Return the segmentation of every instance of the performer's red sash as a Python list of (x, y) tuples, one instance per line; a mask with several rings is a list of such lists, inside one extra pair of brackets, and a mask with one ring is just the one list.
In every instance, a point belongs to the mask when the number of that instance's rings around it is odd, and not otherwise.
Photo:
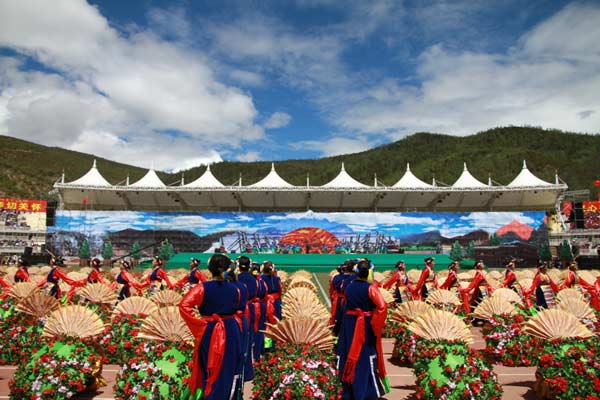
[(342, 377), (342, 381), (351, 384), (354, 382), (355, 372), (359, 357), (365, 342), (365, 317), (373, 314), (370, 312), (366, 312), (360, 309), (355, 309), (346, 311), (346, 314), (356, 316), (356, 320), (353, 338), (347, 357)]

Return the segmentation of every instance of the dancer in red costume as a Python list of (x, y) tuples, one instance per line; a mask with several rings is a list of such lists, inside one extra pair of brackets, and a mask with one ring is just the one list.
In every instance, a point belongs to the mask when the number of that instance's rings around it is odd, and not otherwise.
[(460, 289), (460, 293), (463, 301), (463, 308), (466, 313), (470, 313), (472, 308), (477, 306), (483, 299), (493, 292), (493, 289), (487, 281), (483, 271), (484, 269), (484, 263), (480, 260), (475, 263), (474, 267), (476, 272), (469, 286), (463, 289)]
[(394, 285), (396, 286), (394, 293), (395, 303), (398, 304), (408, 301), (408, 293), (412, 292), (414, 289), (410, 282), (405, 270), (405, 264), (402, 259), (395, 264), (396, 270), (384, 284), (383, 283), (383, 288), (387, 290)]
[(437, 280), (434, 269), (435, 261), (434, 257), (429, 257), (424, 259), (425, 267), (422, 271), (419, 280), (413, 289), (413, 298), (418, 301), (419, 299), (424, 301), (427, 297), (430, 291), (436, 289), (438, 286)]

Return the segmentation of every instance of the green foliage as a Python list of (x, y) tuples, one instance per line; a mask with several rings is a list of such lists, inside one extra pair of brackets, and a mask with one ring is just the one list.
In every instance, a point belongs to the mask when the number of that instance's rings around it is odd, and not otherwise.
[(551, 261), (552, 259), (552, 254), (550, 250), (549, 245), (547, 241), (541, 243), (539, 250), (539, 256), (541, 260), (546, 261)]
[(164, 239), (159, 250), (159, 255), (161, 259), (165, 262), (172, 258), (175, 254), (173, 245), (167, 240), (169, 239)]
[(138, 241), (135, 241), (132, 246), (131, 251), (131, 258), (136, 260), (140, 260), (141, 258), (140, 246)]
[(113, 254), (113, 247), (111, 242), (110, 241), (106, 241), (108, 242), (105, 242), (103, 247), (102, 254), (103, 259), (107, 260), (112, 258)]
[[(434, 173), (437, 181), (452, 184), (462, 172), (462, 163), (467, 160), (470, 172), (482, 181), (490, 172), (494, 180), (506, 185), (520, 172), (524, 158), (533, 173), (547, 181), (554, 182), (555, 169), (572, 190), (587, 189), (596, 192), (593, 184), (600, 166), (600, 135), (579, 134), (528, 127), (503, 127), (491, 129), (468, 137), (458, 137), (427, 133), (417, 133), (402, 140), (359, 153), (311, 160), (288, 160), (275, 163), (278, 173), (293, 185), (306, 185), (306, 175), (310, 176), (310, 185), (321, 185), (336, 177), (344, 160), (347, 172), (360, 181), (372, 185), (373, 174), (377, 172), (378, 180), (387, 185), (393, 185), (404, 172), (406, 163), (410, 161), (412, 173), (426, 181), (430, 181)], [(62, 149), (44, 146), (5, 136), (0, 136), (0, 144), (4, 151), (0, 163), (0, 195), (8, 196), (40, 198), (45, 196), (64, 171), (67, 182), (77, 179), (89, 170), (95, 156)], [(236, 183), (242, 173), (244, 185), (252, 184), (263, 178), (270, 171), (270, 161), (254, 162), (235, 162), (225, 161), (211, 165), (211, 170), (220, 181), (227, 185)], [(146, 174), (144, 169), (97, 158), (98, 169), (107, 180), (113, 184), (123, 182), (128, 174), (133, 182)], [(187, 180), (192, 181), (204, 172), (205, 168), (200, 166), (184, 171)], [(168, 184), (180, 179), (180, 172), (169, 174), (158, 172), (159, 177)]]
[(466, 251), (468, 258), (473, 259), (475, 254), (475, 243), (472, 239), (468, 244), (467, 250)]
[(78, 255), (80, 259), (89, 259), (91, 256), (91, 252), (88, 240), (84, 239), (80, 246), (78, 251)]
[(559, 245), (558, 250), (558, 254), (561, 261), (565, 261), (570, 262), (573, 260), (573, 255), (571, 251), (571, 248), (567, 240), (565, 240)]
[(496, 234), (497, 233), (493, 233), (490, 239), (489, 245), (492, 246), (496, 246), (500, 245), (500, 240)]
[(455, 241), (452, 247), (450, 254), (450, 258), (455, 261), (461, 261), (463, 257), (463, 252), (459, 242)]

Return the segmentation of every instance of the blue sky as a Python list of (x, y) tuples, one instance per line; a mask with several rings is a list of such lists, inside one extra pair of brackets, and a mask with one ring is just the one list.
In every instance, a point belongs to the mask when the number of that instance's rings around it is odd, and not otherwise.
[(262, 1), (150, 1), (20, 0), (0, 2), (0, 134), (90, 153), (126, 163), (167, 170), (177, 170), (220, 160), (275, 160), (318, 157), (360, 151), (400, 139), (420, 130), (466, 136), (495, 126), (526, 125), (598, 134), (600, 121), (600, 3), (557, 1), (351, 1), (314, 0)]
[(443, 236), (452, 237), (466, 234), (479, 229), (493, 233), (503, 226), (517, 220), (536, 229), (544, 222), (545, 212), (483, 212), (461, 213), (319, 213), (310, 211), (299, 213), (230, 213), (226, 212), (188, 213), (161, 213), (128, 211), (116, 212), (91, 211), (91, 212), (63, 210), (57, 213), (57, 223), (53, 230), (59, 230), (100, 234), (128, 229), (147, 230), (179, 229), (191, 231), (201, 236), (221, 231), (272, 232), (276, 231), (282, 234), (304, 227), (316, 227), (326, 229), (337, 235), (344, 234), (363, 234), (377, 232), (395, 237), (399, 237), (438, 230)]

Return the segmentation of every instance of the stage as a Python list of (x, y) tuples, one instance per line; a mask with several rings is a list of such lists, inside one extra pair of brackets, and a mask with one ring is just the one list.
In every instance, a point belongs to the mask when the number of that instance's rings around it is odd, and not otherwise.
[[(301, 269), (313, 272), (328, 272), (348, 259), (363, 258), (369, 258), (374, 264), (377, 271), (392, 269), (399, 260), (404, 260), (406, 265), (407, 269), (423, 269), (425, 257), (434, 257), (436, 261), (435, 270), (445, 270), (452, 260), (448, 255), (440, 254), (270, 254), (234, 253), (228, 255), (234, 260), (238, 257), (243, 255), (247, 256), (253, 261), (261, 263), (267, 260), (272, 261), (279, 269), (292, 272)], [(199, 259), (203, 268), (213, 253), (200, 253), (184, 252), (175, 254), (166, 265), (166, 269), (183, 268), (188, 268), (191, 256)], [(470, 268), (474, 261), (466, 260), (461, 263), (461, 268)]]

